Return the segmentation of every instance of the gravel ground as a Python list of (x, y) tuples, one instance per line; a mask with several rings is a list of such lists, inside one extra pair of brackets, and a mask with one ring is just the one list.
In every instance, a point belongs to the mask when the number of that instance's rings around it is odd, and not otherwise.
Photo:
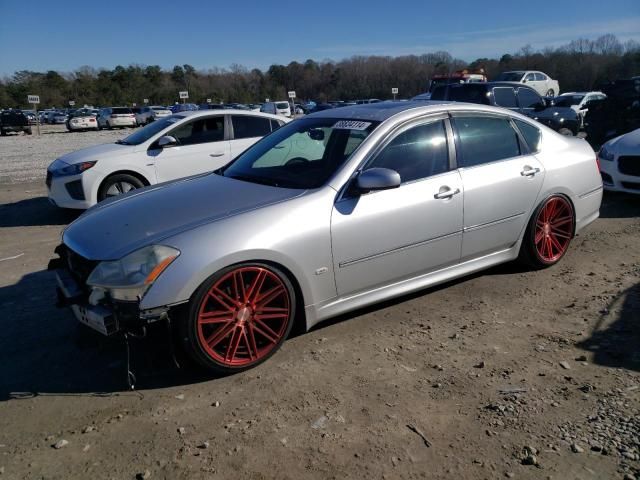
[[(42, 181), (18, 183), (0, 185), (0, 478), (191, 479), (395, 479), (434, 478), (451, 479), (640, 479), (640, 197), (605, 194), (600, 218), (575, 240), (560, 265), (533, 273), (509, 264), (344, 316), (287, 341), (276, 355), (258, 368), (226, 378), (212, 378), (189, 366), (178, 351), (179, 369), (172, 363), (165, 331), (160, 325), (145, 338), (132, 340), (132, 363), (138, 382), (134, 393), (126, 388), (124, 346), (120, 338), (107, 339), (77, 324), (68, 311), (55, 308), (54, 280), (46, 268), (63, 227), (77, 215), (50, 207)], [(115, 138), (123, 132), (99, 134), (50, 134), (38, 139), (8, 138), (49, 152), (78, 149), (66, 139)]]
[(41, 136), (36, 135), (35, 125), (33, 129), (34, 135), (15, 134), (0, 138), (0, 184), (14, 183), (37, 180), (45, 181), (46, 169), (50, 163), (61, 155), (86, 147), (104, 143), (111, 143), (130, 134), (134, 129), (92, 131), (82, 132), (68, 132), (64, 125), (43, 125), (41, 129)]

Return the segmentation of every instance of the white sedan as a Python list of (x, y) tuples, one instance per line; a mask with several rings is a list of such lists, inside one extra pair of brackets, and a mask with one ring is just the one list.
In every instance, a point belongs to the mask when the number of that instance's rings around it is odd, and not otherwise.
[(94, 130), (98, 130), (98, 126), (97, 122), (96, 117), (88, 113), (74, 116), (67, 120), (66, 124), (69, 131)]
[(279, 116), (242, 110), (226, 110), (222, 111), (196, 111), (182, 112), (156, 121), (117, 142), (90, 147), (64, 155), (48, 165), (46, 182), (50, 202), (62, 208), (85, 209), (104, 199), (142, 187), (214, 170), (225, 165), (252, 144), (291, 120)]
[(598, 153), (599, 166), (605, 190), (640, 194), (640, 129), (638, 129), (610, 140), (603, 145)]
[(552, 97), (560, 93), (560, 89), (558, 81), (552, 79), (544, 73), (539, 71), (510, 71), (499, 74), (494, 80), (498, 81), (515, 82), (525, 84), (537, 91), (538, 95)]

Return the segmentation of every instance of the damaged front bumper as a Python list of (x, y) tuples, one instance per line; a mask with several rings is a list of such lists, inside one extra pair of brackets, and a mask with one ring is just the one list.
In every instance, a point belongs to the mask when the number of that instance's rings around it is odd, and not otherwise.
[(73, 262), (66, 261), (65, 253), (56, 248), (60, 258), (49, 261), (48, 270), (54, 270), (56, 279), (56, 287), (58, 300), (57, 306), (61, 308), (69, 307), (79, 322), (107, 336), (120, 332), (138, 332), (149, 324), (167, 318), (169, 307), (161, 307), (148, 310), (141, 310), (138, 302), (115, 300), (104, 294), (97, 302), (90, 298), (90, 289), (86, 284), (82, 284), (68, 267), (73, 268)]

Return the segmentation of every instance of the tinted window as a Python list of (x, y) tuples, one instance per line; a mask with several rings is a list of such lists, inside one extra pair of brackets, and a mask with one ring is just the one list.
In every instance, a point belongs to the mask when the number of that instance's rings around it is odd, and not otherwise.
[(556, 97), (553, 103), (557, 106), (565, 107), (569, 107), (573, 105), (579, 105), (582, 100), (585, 97), (581, 95), (561, 95), (563, 96)]
[(247, 115), (245, 116), (234, 116), (232, 118), (234, 137), (236, 139), (259, 137), (265, 136), (271, 132), (271, 128), (270, 119)]
[(271, 124), (271, 127), (272, 131), (273, 131), (277, 130), (281, 125), (282, 127), (282, 123), (279, 122), (273, 119), (270, 120)]
[(504, 72), (498, 75), (495, 79), (495, 81), (512, 81), (519, 82), (523, 76), (524, 72), (520, 71), (515, 71), (511, 72)]
[(516, 133), (507, 118), (474, 116), (472, 117), (455, 117), (454, 122), (458, 134), (460, 155), (459, 162), (463, 167), (469, 167), (513, 157), (520, 155), (520, 147)]
[(219, 116), (200, 119), (190, 122), (184, 124), (171, 131), (168, 135), (174, 136), (181, 145), (188, 145), (219, 141), (224, 140), (224, 116)]
[(530, 73), (525, 76), (524, 80), (529, 81), (534, 81), (536, 79), (534, 74), (532, 73)]
[(520, 120), (514, 119), (515, 122), (518, 128), (524, 137), (529, 148), (532, 152), (536, 152), (539, 150), (539, 146), (541, 135), (540, 130), (534, 126), (526, 122)]
[(538, 81), (543, 81), (547, 80), (547, 76), (541, 73), (535, 73), (535, 80)]
[(513, 108), (517, 106), (516, 100), (515, 93), (513, 88), (505, 87), (497, 87), (493, 89), (494, 98), (496, 105), (507, 108)]
[(533, 91), (526, 88), (520, 88), (517, 93), (517, 97), (520, 108), (534, 108), (543, 104), (541, 98), (538, 94)]
[(433, 92), (431, 96), (431, 100), (448, 100), (481, 104), (489, 104), (489, 100), (487, 97), (487, 90), (485, 85), (475, 84), (466, 84), (462, 85), (458, 85), (438, 86)]
[(406, 182), (419, 179), (446, 172), (449, 166), (449, 162), (445, 129), (443, 121), (413, 127), (395, 137), (373, 160), (366, 168), (378, 167), (387, 168), (397, 171), (400, 175), (402, 182)]

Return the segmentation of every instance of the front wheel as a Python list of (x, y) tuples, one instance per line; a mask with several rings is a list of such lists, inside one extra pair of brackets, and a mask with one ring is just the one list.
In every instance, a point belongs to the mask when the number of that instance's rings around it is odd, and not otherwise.
[(272, 266), (260, 263), (243, 263), (223, 269), (204, 282), (191, 300), (187, 318), (182, 323), (182, 340), (188, 354), (201, 365), (219, 374), (229, 374), (249, 369), (263, 362), (277, 351), (289, 334), (294, 323), (296, 302), (295, 292), (291, 283), (284, 273)]
[(572, 205), (567, 198), (561, 195), (552, 195), (539, 205), (530, 220), (524, 235), (519, 256), (519, 260), (531, 267), (537, 269), (545, 268), (555, 264), (564, 256), (574, 235), (574, 213)]
[(549, 89), (546, 94), (547, 97), (553, 97), (555, 92), (554, 91), (553, 89)]
[(108, 198), (120, 195), (144, 186), (143, 182), (139, 179), (129, 174), (116, 174), (106, 178), (100, 187), (98, 193), (98, 202), (102, 201)]

